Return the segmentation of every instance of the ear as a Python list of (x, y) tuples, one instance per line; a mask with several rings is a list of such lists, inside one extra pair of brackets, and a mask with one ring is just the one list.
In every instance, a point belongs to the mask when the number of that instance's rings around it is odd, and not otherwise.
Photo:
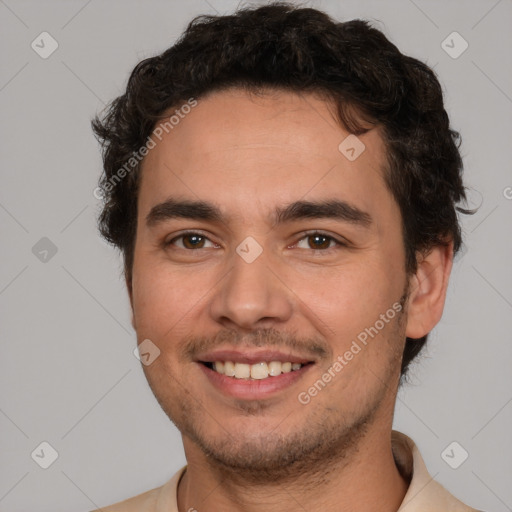
[(129, 275), (125, 271), (125, 281), (129, 297), (131, 310), (131, 324), (135, 331), (136, 327), (133, 305), (132, 280), (131, 275)]
[(444, 307), (449, 278), (453, 262), (453, 243), (451, 242), (445, 246), (435, 246), (425, 255), (419, 256), (417, 271), (410, 279), (410, 291), (408, 303), (408, 315), (406, 331), (406, 336), (415, 339), (423, 337), (431, 331), (441, 318)]

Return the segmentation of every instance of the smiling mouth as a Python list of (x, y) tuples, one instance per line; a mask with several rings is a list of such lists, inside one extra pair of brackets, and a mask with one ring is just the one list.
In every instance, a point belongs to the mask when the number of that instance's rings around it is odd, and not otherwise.
[(262, 361), (254, 364), (250, 364), (227, 361), (218, 361), (214, 362), (200, 362), (205, 366), (219, 374), (235, 379), (256, 380), (261, 380), (279, 376), (283, 374), (299, 370), (303, 367), (314, 363), (298, 363), (274, 361)]

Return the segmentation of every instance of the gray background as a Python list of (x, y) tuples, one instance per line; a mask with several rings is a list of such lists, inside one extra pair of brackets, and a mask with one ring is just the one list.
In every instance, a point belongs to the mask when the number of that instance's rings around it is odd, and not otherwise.
[[(2, 63), (0, 70), (1, 140), (2, 145), (0, 202), (1, 242), (0, 294), (2, 355), (0, 359), (0, 511), (84, 511), (129, 497), (164, 483), (185, 463), (179, 433), (159, 408), (132, 352), (136, 344), (118, 255), (99, 238), (94, 222), (101, 203), (93, 195), (102, 162), (89, 126), (90, 118), (123, 90), (129, 73), (137, 62), (169, 47), (196, 13), (229, 13), (239, 3), (233, 0), (155, 1), (46, 1), (0, 0)], [(404, 51), (434, 66), (442, 81), (453, 126), (462, 132), (467, 184), (470, 188), (470, 206), (481, 206), (477, 214), (463, 220), (466, 248), (454, 267), (444, 318), (434, 333), (424, 357), (413, 368), (413, 382), (399, 393), (394, 427), (410, 435), (419, 445), (431, 474), (457, 496), (477, 508), (497, 512), (512, 511), (512, 357), (512, 316), (511, 227), (512, 199), (511, 149), (512, 79), (511, 42), (512, 0), (450, 1), (401, 0), (389, 1), (321, 1), (307, 2), (343, 20), (359, 17), (371, 19)], [(470, 455), (458, 469), (452, 469), (440, 455), (451, 442), (457, 441)], [(48, 469), (42, 469), (30, 455), (44, 440), (54, 447), (59, 457)], [(50, 33), (60, 47), (45, 60), (30, 47), (44, 30)], [(454, 60), (440, 44), (455, 30), (470, 44), (467, 50)], [(459, 51), (461, 40), (448, 40)], [(48, 242), (46, 236), (58, 250), (54, 255)], [(463, 453), (456, 447), (455, 459)]]

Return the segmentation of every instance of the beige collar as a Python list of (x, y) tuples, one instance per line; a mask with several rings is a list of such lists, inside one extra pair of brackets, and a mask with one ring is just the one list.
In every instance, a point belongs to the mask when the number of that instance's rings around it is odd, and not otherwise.
[[(392, 449), (397, 467), (406, 480), (411, 482), (398, 512), (479, 512), (462, 503), (445, 490), (439, 483), (435, 482), (428, 472), (417, 446), (409, 437), (397, 431), (392, 431)], [(178, 512), (177, 501), (177, 491), (179, 482), (185, 471), (186, 466), (178, 471), (165, 485), (111, 506), (102, 508), (102, 512)]]

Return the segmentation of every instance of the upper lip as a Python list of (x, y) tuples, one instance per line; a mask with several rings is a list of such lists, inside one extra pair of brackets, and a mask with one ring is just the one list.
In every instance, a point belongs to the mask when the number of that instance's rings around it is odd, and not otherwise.
[(222, 362), (229, 361), (236, 363), (255, 364), (261, 362), (269, 362), (273, 361), (297, 363), (304, 364), (314, 362), (310, 357), (306, 357), (279, 350), (242, 350), (227, 349), (223, 350), (216, 350), (203, 353), (197, 356), (196, 360), (199, 362), (210, 363), (222, 361)]

